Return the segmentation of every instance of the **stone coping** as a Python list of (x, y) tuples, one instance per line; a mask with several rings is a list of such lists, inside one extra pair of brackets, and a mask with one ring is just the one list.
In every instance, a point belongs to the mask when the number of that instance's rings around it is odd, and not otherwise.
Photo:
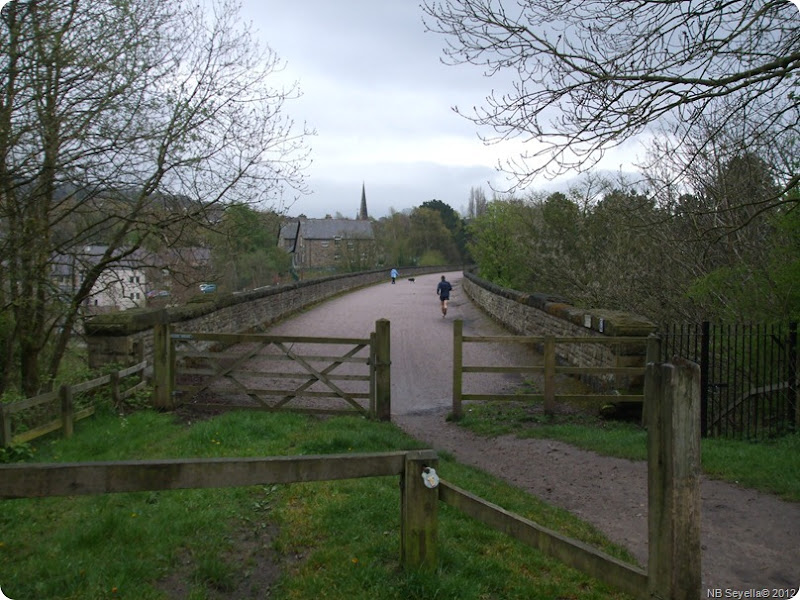
[(489, 292), (519, 303), (542, 311), (550, 315), (570, 322), (581, 327), (588, 328), (608, 336), (646, 336), (656, 331), (657, 326), (646, 318), (628, 312), (605, 309), (590, 309), (574, 307), (564, 298), (553, 294), (541, 293), (527, 293), (508, 288), (505, 288), (483, 279), (471, 272), (465, 270), (464, 277), (474, 284)]
[[(86, 322), (86, 333), (90, 336), (125, 336), (149, 329), (158, 324), (175, 323), (197, 318), (225, 308), (301, 290), (305, 288), (330, 285), (332, 289), (330, 295), (378, 282), (388, 277), (389, 270), (385, 268), (304, 280), (241, 292), (229, 293), (197, 294), (184, 305), (162, 308), (137, 308), (94, 316)], [(404, 267), (402, 272), (417, 274), (461, 270), (462, 266), (445, 266), (430, 267)]]

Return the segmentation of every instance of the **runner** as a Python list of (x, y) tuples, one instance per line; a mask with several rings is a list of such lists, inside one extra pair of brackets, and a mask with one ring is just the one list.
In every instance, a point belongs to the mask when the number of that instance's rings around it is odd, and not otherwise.
[(441, 275), (441, 280), (437, 286), (436, 292), (441, 302), (442, 317), (444, 318), (446, 316), (449, 298), (450, 291), (452, 290), (452, 286), (446, 279), (444, 275)]

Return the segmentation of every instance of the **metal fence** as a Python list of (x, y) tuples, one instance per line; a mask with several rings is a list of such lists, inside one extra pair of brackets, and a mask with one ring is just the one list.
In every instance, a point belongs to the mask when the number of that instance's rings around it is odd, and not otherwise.
[(701, 432), (704, 437), (725, 437), (745, 439), (764, 439), (800, 430), (800, 407), (798, 403), (798, 367), (797, 324), (773, 325), (714, 324), (705, 322), (698, 324), (672, 324), (661, 327), (661, 360), (666, 361), (675, 355), (699, 363), (701, 371)]

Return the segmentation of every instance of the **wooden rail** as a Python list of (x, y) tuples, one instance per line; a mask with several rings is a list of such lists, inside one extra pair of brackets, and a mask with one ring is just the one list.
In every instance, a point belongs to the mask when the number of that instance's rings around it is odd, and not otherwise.
[(557, 559), (567, 565), (636, 597), (644, 597), (647, 586), (647, 571), (625, 563), (585, 543), (572, 539), (504, 509), (445, 481), (441, 481), (439, 488), (439, 500), (460, 510), (471, 517), (526, 544), (539, 550), (549, 556)]
[(406, 567), (434, 570), (438, 567), (438, 501), (444, 502), (491, 527), (509, 535), (570, 566), (641, 599), (695, 600), (701, 593), (700, 492), (699, 368), (691, 363), (665, 364), (648, 363), (645, 389), (651, 409), (647, 412), (648, 440), (648, 539), (649, 557), (646, 571), (625, 563), (582, 542), (567, 537), (477, 497), (443, 480), (430, 489), (422, 477), (439, 464), (436, 453), (431, 450), (354, 455), (292, 456), (287, 457), (192, 459), (82, 463), (20, 464), (0, 466), (0, 498), (16, 498), (288, 483), (394, 475), (401, 476), (401, 563)]
[[(228, 402), (209, 405), (213, 407), (311, 413), (366, 414), (381, 420), (390, 420), (390, 322), (381, 318), (369, 338), (288, 336), (253, 334), (195, 332), (173, 332), (169, 323), (154, 327), (154, 404), (157, 408), (172, 409), (181, 401), (186, 401), (222, 383), (226, 391), (247, 395), (251, 401), (247, 404)], [(343, 355), (319, 354), (301, 354), (293, 349), (296, 344), (332, 346), (354, 346)], [(334, 399), (338, 407), (303, 406), (289, 405), (294, 399)], [(365, 366), (363, 374), (338, 374), (333, 371), (345, 364), (360, 364)], [(340, 382), (363, 382), (367, 391), (355, 391), (339, 385)], [(184, 384), (175, 383), (178, 375), (201, 377), (200, 383)], [(294, 370), (281, 368), (288, 360), (298, 367)], [(269, 371), (258, 363), (279, 363)], [(266, 354), (261, 351), (269, 348), (276, 349), (276, 353)], [(176, 344), (191, 347), (177, 351)], [(365, 349), (366, 355), (356, 356)], [(308, 388), (318, 385), (315, 392)], [(280, 382), (285, 382), (287, 387), (281, 387)]]
[[(112, 402), (118, 403), (146, 385), (143, 375), (136, 384), (125, 390), (120, 390), (120, 380), (136, 373), (143, 373), (148, 363), (143, 361), (135, 365), (76, 385), (62, 385), (59, 390), (15, 402), (0, 404), (0, 447), (8, 447), (15, 443), (24, 443), (62, 428), (66, 437), (71, 437), (74, 427), (74, 422), (90, 416), (94, 414), (95, 408), (91, 406), (76, 412), (74, 408), (74, 395), (107, 385), (111, 386)], [(60, 419), (48, 422), (16, 434), (12, 430), (12, 416), (26, 410), (59, 402), (61, 415)]]
[(405, 567), (435, 569), (438, 559), (436, 544), (437, 520), (437, 491), (423, 486), (423, 469), (437, 467), (437, 454), (431, 450), (380, 453), (249, 458), (174, 459), (168, 460), (71, 463), (17, 464), (0, 466), (0, 499), (14, 499), (36, 497), (86, 495), (128, 492), (228, 487), (322, 481), (397, 475), (401, 476), (401, 561)]
[[(602, 337), (508, 336), (463, 336), (463, 321), (457, 319), (454, 323), (453, 366), (453, 417), (458, 418), (463, 415), (462, 400), (515, 400), (544, 401), (545, 414), (553, 414), (556, 400), (567, 401), (604, 403), (617, 402), (643, 402), (644, 396), (639, 394), (556, 394), (556, 375), (623, 375), (631, 377), (642, 377), (645, 373), (644, 365), (635, 367), (610, 365), (606, 366), (562, 366), (557, 364), (556, 346), (560, 344), (592, 344), (605, 345), (633, 344), (643, 345), (648, 338), (630, 336)], [(536, 345), (541, 346), (544, 360), (542, 365), (507, 366), (493, 365), (463, 365), (463, 346), (468, 343), (505, 343)], [(464, 393), (463, 373), (538, 374), (544, 374), (544, 389), (542, 394), (493, 394)]]
[(270, 457), (266, 458), (221, 458), (67, 463), (13, 464), (0, 467), (0, 498), (16, 498), (83, 495), (162, 490), (216, 488), (281, 483), (307, 482), (393, 475), (402, 473), (407, 452), (391, 452), (369, 455), (342, 455)]
[[(445, 481), (440, 481), (439, 499), (491, 527), (507, 534), (570, 566), (643, 600), (658, 598), (674, 600), (694, 600), (701, 596), (700, 491), (700, 374), (698, 365), (684, 361), (673, 364), (660, 364), (647, 360), (645, 394), (647, 398), (646, 424), (648, 432), (648, 562), (646, 571), (625, 563), (583, 543), (564, 536), (475, 496)], [(658, 338), (650, 337), (649, 357), (656, 356), (653, 351)]]

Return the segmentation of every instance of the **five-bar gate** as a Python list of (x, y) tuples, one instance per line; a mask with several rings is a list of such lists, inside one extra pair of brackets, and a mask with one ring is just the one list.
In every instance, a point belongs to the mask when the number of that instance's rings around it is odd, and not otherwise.
[(370, 416), (385, 420), (390, 419), (390, 331), (389, 320), (378, 320), (369, 338), (287, 336), (235, 333), (173, 332), (168, 324), (156, 326), (154, 333), (155, 359), (154, 387), (155, 405), (161, 408), (170, 408), (187, 403), (200, 407), (235, 408), (313, 413), (349, 413)]

